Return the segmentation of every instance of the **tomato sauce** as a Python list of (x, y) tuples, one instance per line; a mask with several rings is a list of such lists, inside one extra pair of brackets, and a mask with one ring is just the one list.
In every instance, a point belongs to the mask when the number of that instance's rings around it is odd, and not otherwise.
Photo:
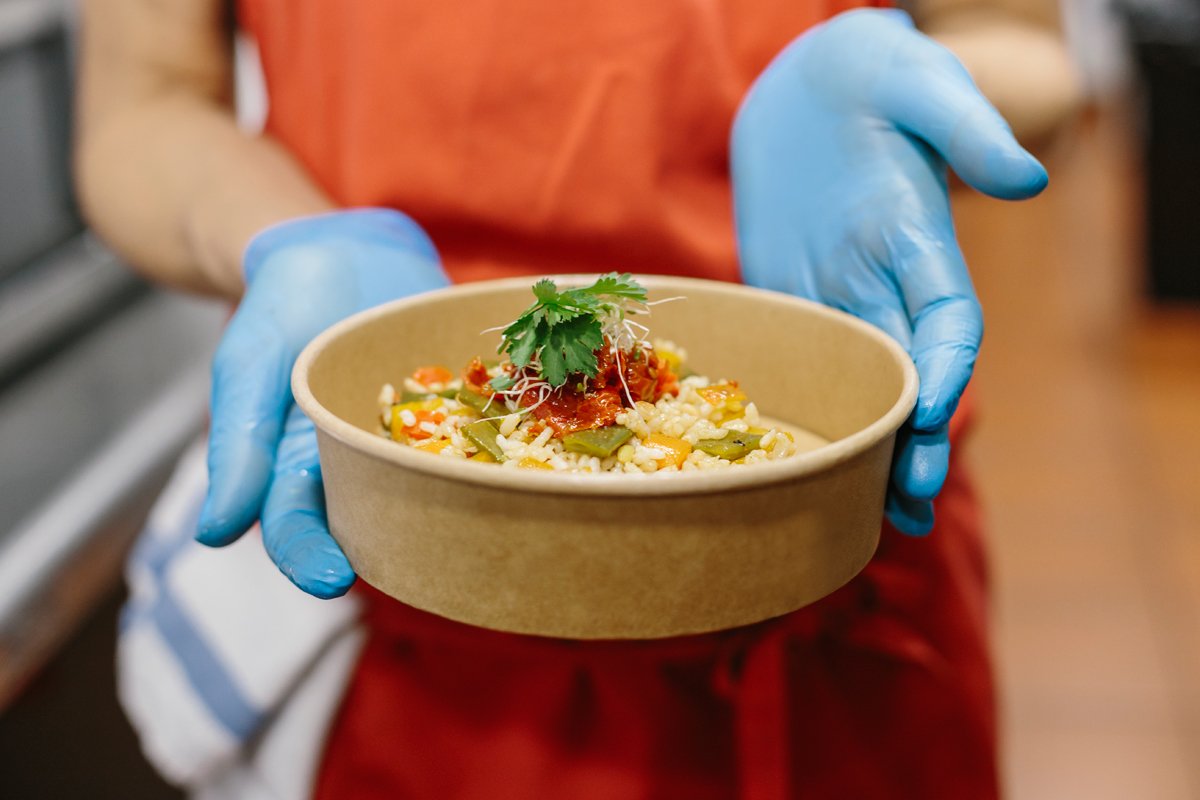
[(490, 379), (487, 367), (479, 357), (474, 357), (463, 373), (463, 382), (466, 387), (478, 393), (490, 396), (493, 392), (487, 385)]
[(616, 355), (606, 341), (606, 346), (597, 352), (598, 368), (596, 376), (588, 380), (575, 375), (538, 405), (540, 395), (535, 388), (522, 394), (521, 406), (535, 406), (530, 412), (536, 419), (552, 428), (559, 436), (576, 431), (604, 427), (615, 424), (617, 414), (625, 407), (639, 401), (654, 402), (666, 394), (678, 394), (678, 379), (668, 365), (649, 348), (640, 348)]

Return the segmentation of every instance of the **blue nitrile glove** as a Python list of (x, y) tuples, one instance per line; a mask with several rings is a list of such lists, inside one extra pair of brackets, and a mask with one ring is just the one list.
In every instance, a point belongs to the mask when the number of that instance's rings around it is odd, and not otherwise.
[(752, 285), (788, 292), (848, 311), (882, 328), (910, 351), (921, 379), (916, 411), (899, 434), (886, 515), (900, 531), (916, 536), (929, 532), (933, 523), (932, 502), (946, 478), (949, 457), (948, 422), (971, 375), (983, 330), (981, 310), (955, 237), (947, 194), (946, 163), (973, 188), (1003, 199), (1023, 199), (1038, 194), (1048, 182), (1044, 168), (1017, 143), (1006, 123), (982, 96), (959, 61), (950, 52), (913, 29), (911, 20), (904, 12), (863, 10), (843, 14), (809, 31), (789, 45), (758, 78), (739, 111), (732, 133), (731, 154), (738, 244), (744, 280)]
[(388, 209), (361, 209), (296, 219), (267, 229), (253, 238), (244, 255), (246, 292), (217, 349), (213, 369), (212, 417), (208, 455), (210, 484), (196, 539), (214, 547), (234, 541), (261, 517), (264, 546), (281, 571), (301, 589), (320, 598), (343, 595), (354, 581), (354, 571), (328, 531), (316, 439), (312, 424), (293, 403), (289, 377), (298, 354), (315, 335), (342, 318), (380, 303), (448, 285), (436, 250), (424, 231), (409, 217)]

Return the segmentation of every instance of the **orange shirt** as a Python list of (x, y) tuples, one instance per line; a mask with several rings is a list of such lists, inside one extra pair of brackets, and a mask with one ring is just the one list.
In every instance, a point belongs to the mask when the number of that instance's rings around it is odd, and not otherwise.
[(690, 275), (737, 281), (727, 156), (729, 130), (738, 103), (757, 74), (784, 45), (803, 30), (843, 9), (880, 2), (845, 0), (555, 0), (380, 2), (333, 0), (241, 0), (242, 21), (259, 43), (270, 100), (267, 130), (295, 154), (337, 203), (348, 206), (379, 205), (404, 210), (425, 227), (441, 251), (451, 278), (458, 282), (515, 274), (621, 271)]

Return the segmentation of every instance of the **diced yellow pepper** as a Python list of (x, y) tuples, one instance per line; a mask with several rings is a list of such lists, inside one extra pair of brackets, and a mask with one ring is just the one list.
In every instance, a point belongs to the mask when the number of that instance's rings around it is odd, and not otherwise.
[(655, 354), (660, 361), (664, 362), (671, 371), (677, 373), (682, 365), (682, 357), (676, 352), (669, 349), (660, 347), (655, 349)]
[(695, 391), (710, 405), (728, 407), (732, 402), (740, 403), (746, 400), (748, 396), (735, 384), (725, 383), (699, 388)]
[(665, 457), (657, 461), (660, 468), (672, 466), (680, 469), (692, 450), (692, 445), (685, 440), (673, 437), (660, 433), (652, 433), (645, 441), (646, 446), (666, 451)]
[(451, 444), (451, 439), (447, 438), (435, 440), (430, 439), (413, 445), (415, 448), (427, 453), (438, 454)]
[(523, 457), (518, 463), (518, 467), (530, 469), (553, 470), (553, 467), (548, 464), (531, 457)]
[(470, 457), (470, 460), (485, 463), (495, 463), (496, 459), (491, 454), (483, 450), (481, 450)]
[(440, 408), (444, 405), (443, 399), (435, 397), (428, 399), (392, 405), (389, 428), (391, 438), (395, 441), (406, 441), (408, 437), (405, 431), (407, 427), (402, 420), (402, 412), (406, 410), (414, 413), (418, 411), (433, 411)]
[(719, 423), (742, 418), (745, 412), (744, 401), (748, 400), (746, 395), (735, 383), (725, 383), (696, 389), (697, 393), (709, 404), (718, 408), (720, 411), (715, 420)]

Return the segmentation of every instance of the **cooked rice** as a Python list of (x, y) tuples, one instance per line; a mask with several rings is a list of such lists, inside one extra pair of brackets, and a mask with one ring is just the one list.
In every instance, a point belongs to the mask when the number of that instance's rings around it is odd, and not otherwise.
[[(655, 403), (639, 402), (617, 414), (616, 424), (629, 428), (635, 436), (612, 455), (605, 458), (569, 451), (549, 427), (542, 426), (532, 415), (522, 414), (515, 400), (495, 400), (487, 414), (499, 424), (497, 440), (507, 459), (498, 465), (507, 469), (536, 468), (567, 472), (599, 472), (641, 474), (720, 469), (781, 459), (800, 452), (791, 433), (761, 418), (758, 408), (728, 382), (695, 375), (681, 379), (679, 396), (664, 396)], [(412, 410), (396, 406), (398, 394), (390, 384), (383, 386), (378, 399), (384, 431), (388, 436), (393, 413), (399, 413), (406, 428), (416, 427), (429, 434), (429, 438), (403, 440), (404, 444), (447, 458), (468, 459), (478, 454), (480, 449), (461, 432), (462, 427), (481, 418), (477, 412), (454, 399), (439, 397), (426, 401), (429, 410), (445, 416), (440, 422), (418, 421)], [(694, 449), (701, 439), (720, 439), (729, 431), (761, 433), (759, 448), (734, 462)], [(692, 448), (678, 467), (672, 450), (651, 439), (656, 434), (685, 442)], [(682, 351), (668, 342), (655, 342), (655, 349), (682, 357)], [(420, 393), (434, 390), (406, 377), (405, 390)], [(438, 386), (438, 390), (461, 389), (461, 379)], [(498, 366), (488, 371), (493, 377), (501, 372)]]

